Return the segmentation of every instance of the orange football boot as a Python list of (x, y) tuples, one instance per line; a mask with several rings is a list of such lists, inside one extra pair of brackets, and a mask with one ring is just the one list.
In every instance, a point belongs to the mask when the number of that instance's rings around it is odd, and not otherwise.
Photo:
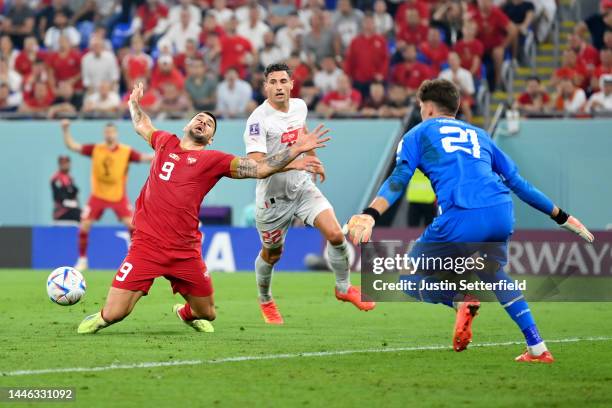
[(454, 350), (458, 352), (465, 350), (472, 340), (472, 323), (474, 318), (478, 313), (480, 307), (480, 303), (478, 299), (470, 295), (466, 295), (463, 301), (457, 310), (453, 343)]
[(543, 352), (541, 355), (537, 356), (531, 355), (528, 350), (524, 352), (524, 353), (515, 358), (515, 361), (520, 362), (542, 363), (549, 364), (553, 363), (554, 359), (551, 353), (548, 351)]
[(360, 310), (365, 311), (369, 311), (375, 308), (376, 303), (372, 301), (362, 301), (361, 296), (361, 291), (359, 287), (354, 286), (350, 286), (347, 293), (340, 293), (336, 287), (335, 291), (335, 295), (338, 300), (345, 302), (349, 302), (356, 306)]
[(270, 324), (281, 325), (285, 323), (279, 311), (278, 310), (274, 300), (267, 301), (269, 302), (260, 303), (261, 312), (266, 323)]

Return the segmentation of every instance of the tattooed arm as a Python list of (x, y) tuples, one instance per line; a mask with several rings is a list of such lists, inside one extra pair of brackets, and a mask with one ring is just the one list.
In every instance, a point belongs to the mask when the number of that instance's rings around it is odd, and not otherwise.
[(315, 156), (308, 156), (301, 159), (295, 160), (298, 155), (319, 148), (325, 147), (324, 143), (330, 139), (329, 137), (322, 137), (329, 132), (320, 125), (314, 132), (306, 134), (293, 146), (274, 155), (266, 156), (260, 153), (256, 158), (250, 157), (238, 157), (234, 158), (231, 164), (231, 178), (265, 178), (275, 173), (290, 170), (305, 170), (317, 173), (321, 162)]
[(144, 112), (140, 106), (140, 101), (143, 96), (144, 91), (144, 87), (142, 83), (137, 83), (134, 87), (129, 99), (128, 106), (134, 127), (137, 133), (151, 145), (151, 136), (156, 129), (153, 126), (151, 120), (148, 115)]

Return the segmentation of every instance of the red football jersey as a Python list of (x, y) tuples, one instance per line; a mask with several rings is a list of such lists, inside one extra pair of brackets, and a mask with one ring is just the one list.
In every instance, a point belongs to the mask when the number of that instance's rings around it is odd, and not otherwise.
[(167, 252), (176, 258), (187, 258), (201, 255), (201, 234), (198, 228), (200, 206), (205, 196), (223, 176), (230, 176), (231, 162), (235, 156), (212, 150), (182, 150), (178, 137), (170, 133), (156, 130), (151, 137), (151, 145), (155, 151), (155, 157), (151, 165), (149, 176), (136, 202), (136, 211), (134, 217), (135, 234), (141, 239), (145, 233), (161, 251)]

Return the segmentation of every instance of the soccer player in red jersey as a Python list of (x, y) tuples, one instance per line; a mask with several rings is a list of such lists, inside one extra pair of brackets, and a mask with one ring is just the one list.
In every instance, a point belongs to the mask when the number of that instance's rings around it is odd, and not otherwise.
[(323, 173), (321, 163), (315, 156), (308, 156), (295, 160), (300, 154), (322, 147), (329, 138), (324, 136), (328, 132), (320, 125), (312, 133), (302, 132), (294, 145), (280, 152), (258, 161), (207, 149), (213, 140), (216, 129), (216, 119), (210, 112), (200, 112), (184, 127), (182, 140), (170, 133), (154, 129), (150, 119), (142, 110), (139, 103), (145, 90), (140, 82), (133, 90), (128, 104), (136, 132), (148, 142), (155, 151), (155, 157), (152, 163), (149, 176), (137, 200), (134, 221), (135, 230), (129, 252), (114, 278), (103, 309), (99, 312), (86, 317), (81, 323), (77, 331), (82, 334), (93, 333), (125, 318), (131, 311), (140, 297), (147, 294), (155, 278), (163, 276), (170, 281), (174, 293), (180, 293), (186, 300), (185, 305), (174, 305), (174, 311), (182, 321), (201, 332), (214, 332), (210, 321), (215, 319), (212, 283), (201, 254), (201, 237), (198, 215), (201, 202), (206, 195), (222, 177), (239, 178), (264, 178), (278, 172), (290, 170), (305, 170), (319, 174)]

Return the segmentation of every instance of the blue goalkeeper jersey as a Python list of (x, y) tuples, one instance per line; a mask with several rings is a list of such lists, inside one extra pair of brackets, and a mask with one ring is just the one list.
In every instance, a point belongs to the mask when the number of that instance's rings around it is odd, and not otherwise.
[(405, 134), (397, 149), (396, 167), (393, 173), (381, 188), (378, 195), (384, 197), (391, 204), (399, 197), (417, 167), (430, 179), (435, 192), (441, 212), (452, 207), (471, 209), (489, 207), (510, 202), (512, 190), (524, 201), (541, 211), (550, 214), (554, 203), (519, 175), (517, 167), (510, 157), (500, 150), (484, 130), (459, 120), (448, 118), (432, 118), (418, 125)]

